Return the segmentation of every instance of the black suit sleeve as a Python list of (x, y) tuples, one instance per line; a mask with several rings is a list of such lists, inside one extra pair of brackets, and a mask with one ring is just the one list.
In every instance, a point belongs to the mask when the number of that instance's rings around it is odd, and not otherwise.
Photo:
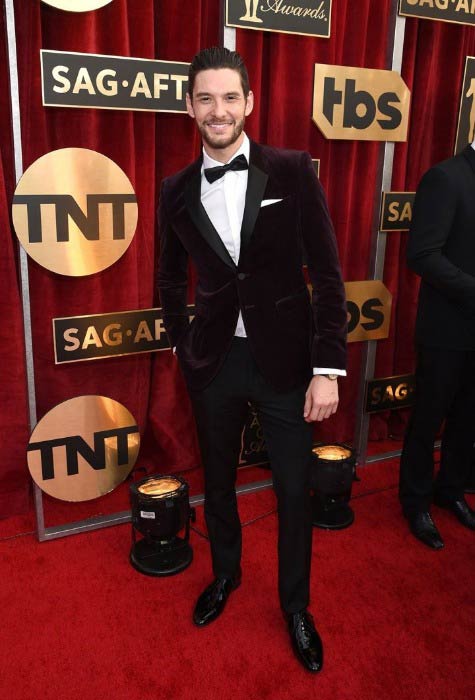
[(463, 271), (448, 258), (445, 251), (448, 240), (454, 225), (458, 205), (457, 198), (457, 188), (452, 178), (441, 168), (434, 167), (425, 174), (420, 183), (416, 195), (407, 251), (408, 266), (421, 277), (424, 282), (434, 287), (449, 300), (457, 304), (468, 314), (475, 315), (475, 277)]
[(158, 272), (158, 287), (163, 314), (163, 321), (172, 347), (176, 346), (182, 334), (187, 330), (189, 323), (189, 318), (186, 304), (188, 279), (188, 255), (180, 240), (170, 224), (166, 206), (166, 180), (162, 185), (159, 202), (158, 219), (160, 247), (160, 254)]
[(312, 306), (314, 318), (315, 333), (312, 344), (311, 356), (313, 367), (326, 367), (345, 370), (346, 363), (347, 309), (335, 235), (328, 208), (325, 194), (316, 174), (310, 155), (303, 152), (299, 168), (299, 189), (301, 204), (301, 220), (300, 224), (307, 260), (310, 279), (312, 286)]

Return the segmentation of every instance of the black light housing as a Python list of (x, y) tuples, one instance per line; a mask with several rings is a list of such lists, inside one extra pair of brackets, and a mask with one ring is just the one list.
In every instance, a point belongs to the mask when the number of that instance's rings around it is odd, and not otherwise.
[[(130, 496), (132, 515), (132, 545), (130, 555), (130, 561), (133, 567), (143, 574), (154, 576), (167, 576), (180, 572), (189, 566), (193, 558), (193, 553), (189, 542), (190, 520), (194, 518), (194, 512), (189, 503), (189, 488), (187, 482), (179, 476), (154, 474), (130, 485)], [(179, 537), (178, 533), (185, 528), (184, 537)], [(144, 536), (137, 540), (136, 531)]]
[(311, 487), (313, 491), (312, 500), (312, 521), (314, 526), (332, 530), (343, 529), (350, 526), (354, 521), (354, 512), (348, 504), (351, 497), (352, 484), (355, 478), (356, 458), (354, 450), (347, 445), (340, 443), (316, 445), (312, 450)]

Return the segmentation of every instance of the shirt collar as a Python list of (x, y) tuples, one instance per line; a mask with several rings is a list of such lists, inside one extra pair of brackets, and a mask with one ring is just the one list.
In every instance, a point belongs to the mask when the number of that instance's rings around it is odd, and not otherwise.
[[(242, 143), (240, 147), (233, 155), (230, 160), (232, 160), (239, 155), (243, 154), (246, 158), (249, 164), (250, 147), (250, 143), (249, 139), (244, 132), (244, 138)], [(204, 145), (202, 150), (203, 154), (203, 158), (202, 173), (205, 167), (206, 168), (221, 166), (223, 165), (223, 163), (215, 160), (208, 155), (206, 151)]]

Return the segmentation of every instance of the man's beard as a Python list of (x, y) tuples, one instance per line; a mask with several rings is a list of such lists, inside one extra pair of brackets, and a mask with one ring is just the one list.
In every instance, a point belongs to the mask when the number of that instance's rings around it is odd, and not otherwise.
[[(218, 135), (210, 134), (205, 125), (199, 125), (199, 130), (204, 143), (215, 149), (226, 149), (237, 141), (244, 129), (245, 117), (243, 117), (240, 121), (236, 121), (229, 137), (224, 140)], [(215, 121), (214, 123), (220, 123)]]

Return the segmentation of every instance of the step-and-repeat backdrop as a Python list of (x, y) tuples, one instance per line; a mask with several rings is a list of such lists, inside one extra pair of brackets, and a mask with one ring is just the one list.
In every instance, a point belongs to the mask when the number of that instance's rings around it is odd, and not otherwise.
[[(30, 163), (17, 184), (12, 202), (12, 221), (19, 243), (32, 261), (44, 270), (44, 275), (70, 278), (69, 291), (74, 298), (75, 279), (94, 277), (96, 291), (99, 277), (128, 255), (135, 237), (142, 206), (133, 187), (134, 173), (129, 172), (101, 151), (100, 142), (92, 148), (72, 147), (51, 150)], [(45, 413), (33, 430), (27, 452), (28, 465), (33, 479), (45, 492), (57, 498), (72, 501), (92, 499), (107, 493), (125, 479), (136, 462), (145, 425), (140, 425), (127, 406), (108, 396), (74, 393)], [(43, 110), (82, 110), (84, 123), (94, 119), (95, 110), (121, 110), (176, 114), (176, 119), (186, 120), (187, 62), (47, 49), (40, 49), (34, 76), (41, 84)], [(306, 119), (328, 140), (406, 142), (411, 121), (411, 91), (397, 71), (322, 63), (313, 64), (313, 105), (298, 105), (300, 123)], [(92, 309), (89, 299), (87, 312), (77, 314), (77, 304), (71, 305), (71, 314), (41, 320), (51, 337), (51, 354), (45, 361), (56, 367), (100, 360), (97, 371), (101, 372), (102, 363), (131, 355), (170, 352), (159, 305), (117, 310)], [(313, 37), (320, 42), (332, 37), (332, 0), (226, 0), (223, 7), (226, 26), (259, 32), (295, 34), (296, 49), (300, 37)], [(349, 343), (389, 338), (393, 297), (381, 280), (347, 281)], [(475, 2), (460, 0), (399, 0), (400, 15), (425, 20), (471, 24), (475, 23)], [(364, 408), (368, 413), (409, 406), (415, 389), (412, 374), (373, 379), (368, 383)], [(467, 56), (460, 98), (455, 152), (460, 150), (475, 137), (475, 57)], [(381, 196), (379, 228), (382, 232), (407, 231), (411, 221), (414, 192), (386, 191)], [(265, 446), (255, 412), (251, 410), (243, 437), (242, 466), (265, 460)], [(100, 12), (115, 0), (43, 0), (50, 13), (67, 13), (73, 23), (78, 14)], [(41, 288), (33, 287), (30, 295), (41, 295)], [(190, 323), (195, 309), (190, 298)]]

